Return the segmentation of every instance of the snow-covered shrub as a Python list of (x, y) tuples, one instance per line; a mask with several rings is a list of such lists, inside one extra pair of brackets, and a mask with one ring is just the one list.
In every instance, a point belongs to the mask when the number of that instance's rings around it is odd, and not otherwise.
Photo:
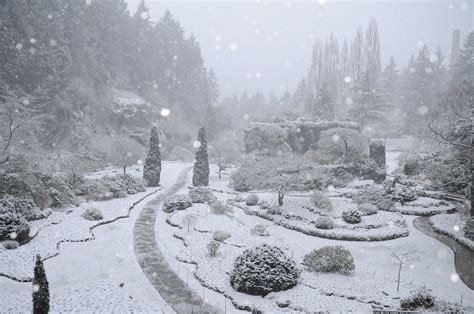
[(378, 211), (376, 206), (369, 203), (362, 203), (364, 204), (360, 204), (358, 208), (360, 212), (361, 212), (365, 215), (372, 215), (377, 214)]
[(352, 256), (350, 252), (342, 246), (326, 246), (316, 250), (314, 250), (304, 256), (303, 263), (306, 267), (307, 265), (309, 271), (322, 272), (338, 272), (347, 273), (352, 272), (355, 268), (354, 261)]
[(393, 211), (394, 203), (390, 197), (386, 197), (377, 203), (377, 206), (376, 206), (378, 210), (389, 211)]
[(360, 190), (354, 195), (353, 200), (356, 204), (366, 204), (366, 203), (370, 204), (375, 205), (377, 209), (382, 210), (381, 204), (386, 204), (387, 200), (391, 202), (391, 197), (387, 195), (384, 189), (380, 187), (376, 186), (370, 186)]
[(236, 259), (230, 277), (230, 283), (234, 289), (240, 292), (252, 295), (266, 296), (268, 293), (286, 290), (294, 287), (297, 283), (300, 271), (296, 266), (295, 262), (290, 259), (280, 248), (264, 244), (252, 249), (247, 249), (240, 255)]
[(226, 231), (222, 231), (218, 230), (218, 231), (213, 232), (213, 240), (217, 241), (222, 242), (231, 237), (231, 233), (230, 233)]
[(211, 257), (213, 257), (217, 256), (220, 245), (220, 242), (213, 240), (207, 244), (207, 246), (208, 252)]
[(240, 194), (236, 194), (238, 195), (235, 195), (234, 201), (237, 202), (243, 202), (244, 200), (244, 199)]
[(435, 298), (428, 289), (424, 285), (418, 289), (413, 291), (412, 291), (410, 296), (401, 300), (400, 303), (400, 309), (405, 311), (409, 311), (426, 310), (433, 309), (435, 306)]
[(16, 197), (11, 195), (5, 195), (0, 198), (0, 214), (8, 212), (12, 212), (25, 217), (29, 221), (45, 218), (45, 216), (42, 216), (39, 211), (36, 211), (35, 208), (36, 206), (33, 200), (29, 198), (20, 197)]
[(256, 225), (252, 227), (250, 232), (251, 232), (252, 235), (261, 236), (269, 236), (269, 231), (268, 233), (267, 228), (268, 226), (261, 224), (256, 224)]
[(192, 206), (192, 201), (190, 197), (186, 194), (176, 194), (167, 198), (163, 203), (162, 208), (164, 212), (170, 213), (176, 210), (183, 210)]
[(118, 198), (126, 196), (126, 194), (135, 194), (139, 192), (142, 192), (146, 190), (143, 184), (138, 180), (128, 174), (120, 174), (122, 175), (108, 176), (104, 176), (100, 181), (108, 190), (108, 191), (112, 193), (114, 198)]
[(50, 207), (54, 208), (58, 208), (67, 206), (72, 205), (78, 206), (80, 202), (73, 191), (72, 191), (68, 185), (61, 177), (55, 176), (51, 176), (46, 174), (40, 173), (35, 173), (34, 176), (38, 185), (34, 187), (37, 191), (36, 195), (40, 193), (47, 195), (49, 199), (49, 203)]
[(91, 208), (87, 208), (81, 216), (85, 219), (88, 220), (99, 220), (103, 219), (103, 215), (101, 211), (100, 210), (96, 208), (90, 207)]
[(233, 172), (232, 171), (230, 178), (230, 186), (234, 188), (236, 191), (243, 192), (247, 192), (253, 189), (249, 180), (249, 174), (243, 171), (237, 170)]
[(322, 192), (317, 190), (316, 189), (311, 196), (311, 204), (315, 207), (319, 209), (321, 209), (325, 211), (332, 211), (333, 207), (331, 202), (328, 196), (327, 196)]
[(368, 139), (362, 136), (357, 130), (342, 128), (333, 128), (321, 132), (320, 137), (316, 145), (318, 147), (313, 156), (314, 159), (322, 163), (348, 163), (359, 157), (368, 155), (369, 145)]
[(86, 197), (86, 199), (91, 199), (97, 201), (103, 201), (112, 199), (113, 195), (105, 185), (101, 183), (101, 180), (87, 180), (78, 186), (77, 190), (81, 193), (78, 194)]
[(416, 200), (418, 197), (415, 189), (407, 186), (401, 185), (397, 185), (394, 190), (394, 193), (390, 196), (392, 196), (392, 200), (396, 202), (400, 202), (402, 204), (412, 201)]
[(221, 214), (226, 214), (233, 213), (233, 208), (229, 205), (224, 203), (219, 200), (216, 200), (216, 201), (210, 204), (210, 210), (212, 213), (220, 215)]
[(259, 199), (258, 195), (254, 194), (251, 194), (247, 196), (245, 203), (248, 206), (253, 206), (258, 204)]
[(13, 250), (18, 248), (19, 247), (19, 243), (17, 241), (9, 240), (8, 240), (3, 242), (3, 247), (7, 250)]
[(271, 215), (282, 215), (283, 211), (281, 207), (272, 206), (274, 207), (270, 207), (266, 210), (266, 214)]
[(351, 209), (342, 212), (342, 217), (345, 222), (352, 224), (356, 224), (361, 222), (361, 213), (357, 210)]
[(15, 176), (16, 175), (2, 174), (0, 172), (0, 195), (4, 196), (9, 195), (17, 197), (33, 197), (33, 192), (31, 187), (23, 180)]
[(9, 212), (0, 214), (0, 241), (7, 240), (13, 240), (17, 241), (21, 244), (29, 239), (29, 235), (30, 227), (25, 217), (16, 213)]
[(334, 222), (331, 218), (323, 216), (318, 218), (317, 218), (315, 222), (314, 223), (315, 227), (319, 229), (332, 229), (335, 227), (335, 223)]
[(189, 195), (192, 200), (193, 203), (210, 203), (215, 202), (216, 198), (213, 193), (208, 187), (204, 186), (195, 186), (197, 187), (192, 187), (189, 192)]
[(269, 202), (267, 201), (261, 201), (259, 204), (260, 209), (264, 209), (265, 210), (270, 208), (271, 206)]

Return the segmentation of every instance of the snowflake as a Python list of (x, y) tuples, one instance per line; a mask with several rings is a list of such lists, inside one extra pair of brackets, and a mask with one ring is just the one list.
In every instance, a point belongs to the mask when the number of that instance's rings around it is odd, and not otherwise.
[(351, 77), (347, 76), (344, 78), (344, 82), (346, 83), (350, 83), (352, 81)]
[(437, 55), (435, 54), (431, 54), (429, 58), (430, 62), (435, 63), (439, 61), (437, 60), (439, 60)]
[(56, 40), (52, 39), (49, 41), (50, 46), (56, 46), (57, 43)]
[(417, 112), (418, 110), (418, 114), (422, 115), (426, 115), (428, 112), (428, 108), (425, 106), (420, 106), (419, 108), (418, 106)]
[(450, 276), (450, 280), (453, 282), (457, 282), (459, 279), (459, 275), (456, 273), (452, 273)]
[(229, 47), (231, 51), (236, 51), (238, 49), (238, 45), (236, 43), (232, 43)]
[(339, 141), (339, 135), (335, 134), (332, 136), (332, 140), (335, 142)]
[(345, 103), (346, 105), (351, 106), (353, 104), (353, 100), (352, 99), (348, 97), (348, 98), (345, 99)]
[(35, 44), (36, 43), (36, 39), (35, 38), (31, 38), (30, 41), (31, 44)]
[(160, 114), (164, 117), (165, 117), (169, 116), (170, 112), (170, 109), (164, 108), (162, 108), (160, 112)]
[(15, 47), (16, 47), (16, 49), (20, 50), (24, 47), (23, 46), (21, 43), (17, 43)]
[(460, 231), (460, 227), (457, 225), (455, 225), (454, 224), (453, 229), (455, 232), (459, 232)]
[(201, 142), (196, 140), (193, 144), (194, 148), (196, 148), (196, 149), (201, 147)]
[(9, 233), (11, 234), (9, 235), (12, 240), (15, 240), (17, 237), (17, 233), (15, 232), (11, 232), (13, 233)]
[(250, 116), (248, 114), (244, 114), (243, 117), (244, 120), (249, 120)]
[(33, 292), (38, 292), (40, 288), (40, 285), (38, 284), (34, 284), (33, 287)]
[(262, 76), (262, 74), (260, 73), (256, 73), (255, 76), (257, 78), (261, 78)]
[(86, 5), (91, 5), (92, 1), (93, 0), (87, 0), (85, 1)]

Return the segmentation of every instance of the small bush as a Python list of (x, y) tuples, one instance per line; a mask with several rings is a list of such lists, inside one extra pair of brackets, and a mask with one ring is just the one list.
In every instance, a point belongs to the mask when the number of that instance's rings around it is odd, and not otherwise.
[(283, 211), (281, 207), (271, 207), (266, 210), (266, 214), (271, 215), (282, 215)]
[(226, 231), (215, 231), (213, 234), (213, 240), (220, 242), (222, 242), (231, 237), (231, 233), (230, 233)]
[(21, 244), (25, 242), (29, 239), (29, 235), (30, 227), (25, 217), (16, 213), (10, 212), (0, 214), (0, 241), (7, 240), (16, 240)]
[(224, 214), (228, 214), (233, 213), (233, 208), (229, 205), (224, 203), (219, 200), (217, 200), (211, 204), (210, 205), (210, 209), (211, 213), (217, 214), (219, 215)]
[(326, 246), (316, 250), (314, 250), (306, 255), (304, 256), (303, 264), (307, 266), (309, 271), (322, 272), (337, 272), (348, 273), (352, 272), (355, 268), (353, 258), (351, 254), (348, 250), (341, 246)]
[(384, 189), (382, 188), (372, 186), (370, 187), (364, 188), (359, 191), (354, 195), (353, 200), (356, 204), (361, 204), (368, 203), (374, 205), (378, 207), (378, 204), (386, 198)]
[(270, 208), (271, 206), (269, 202), (265, 201), (261, 201), (259, 204), (260, 209), (264, 209), (265, 210)]
[(426, 287), (423, 286), (418, 289), (414, 291), (412, 291), (410, 296), (400, 301), (400, 309), (405, 311), (428, 310), (434, 308), (435, 304), (435, 298)]
[(357, 210), (347, 210), (342, 212), (342, 217), (345, 222), (352, 224), (356, 224), (361, 222), (361, 213)]
[(209, 255), (212, 257), (213, 257), (217, 256), (220, 245), (220, 242), (212, 240), (212, 241), (209, 242), (207, 246)]
[(378, 211), (376, 206), (368, 203), (364, 203), (364, 204), (359, 205), (359, 211), (363, 213), (365, 215), (372, 215), (377, 214)]
[(252, 235), (261, 236), (269, 236), (269, 232), (267, 230), (267, 226), (262, 224), (256, 224), (253, 228), (252, 226), (251, 233)]
[(317, 208), (320, 209), (327, 211), (332, 211), (333, 207), (331, 202), (328, 196), (326, 196), (323, 192), (319, 191), (314, 191), (311, 197), (311, 204)]
[(196, 187), (192, 187), (189, 192), (189, 195), (193, 203), (210, 203), (215, 202), (216, 198), (213, 193), (208, 187), (202, 186), (198, 186)]
[(234, 188), (236, 191), (243, 192), (247, 192), (253, 189), (249, 181), (249, 176), (244, 173), (239, 171), (235, 171), (231, 173), (230, 182), (230, 186)]
[(25, 217), (29, 221), (44, 218), (37, 214), (36, 206), (33, 200), (28, 198), (21, 197), (17, 197), (10, 195), (5, 195), (0, 198), (0, 214), (8, 212), (12, 212)]
[(322, 216), (323, 217), (319, 217), (314, 223), (315, 227), (319, 229), (323, 229), (327, 230), (330, 229), (334, 229), (335, 225), (335, 224), (331, 218)]
[(246, 250), (236, 258), (230, 278), (230, 283), (234, 289), (240, 292), (252, 295), (266, 296), (268, 293), (286, 290), (295, 286), (300, 272), (297, 268), (295, 262), (290, 259), (282, 250), (277, 247), (264, 244), (255, 248)]
[(259, 199), (258, 195), (254, 194), (249, 194), (251, 195), (248, 195), (245, 202), (247, 206), (254, 206), (258, 204)]
[(8, 240), (3, 242), (3, 245), (6, 250), (13, 250), (18, 248), (19, 247), (19, 243), (17, 241), (9, 240)]
[(177, 195), (173, 195), (165, 200), (163, 204), (162, 208), (164, 212), (170, 213), (176, 210), (183, 210), (192, 206), (192, 201), (190, 197), (188, 195), (184, 194), (175, 194)]
[(103, 219), (103, 215), (101, 211), (98, 209), (92, 207), (87, 209), (86, 209), (82, 215), (83, 218), (87, 220), (101, 220)]
[(242, 202), (244, 201), (243, 197), (239, 194), (237, 194), (234, 199), (235, 202)]
[(401, 185), (397, 185), (392, 196), (392, 201), (399, 202), (402, 204), (416, 200), (418, 196), (415, 189), (410, 187)]

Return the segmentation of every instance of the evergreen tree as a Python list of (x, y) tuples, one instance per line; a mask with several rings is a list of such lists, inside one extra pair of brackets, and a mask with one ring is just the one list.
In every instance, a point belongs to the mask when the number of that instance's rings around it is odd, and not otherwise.
[(158, 129), (154, 126), (151, 131), (150, 141), (150, 145), (146, 156), (145, 161), (143, 172), (143, 178), (145, 181), (147, 186), (151, 187), (155, 187), (159, 185), (160, 181), (161, 167), (161, 156)]
[(194, 186), (209, 186), (209, 167), (207, 147), (206, 132), (205, 128), (201, 127), (198, 132), (198, 135), (195, 147), (196, 147), (195, 161), (194, 165), (192, 182)]
[(333, 103), (328, 89), (327, 84), (323, 84), (319, 90), (312, 109), (312, 117), (319, 117), (319, 119), (332, 120), (334, 119), (334, 103)]
[(458, 83), (467, 80), (474, 81), (474, 31), (469, 33), (465, 40), (463, 49), (461, 49), (460, 55), (458, 61), (454, 66), (452, 78), (453, 83)]
[(49, 312), (49, 299), (50, 301), (49, 292), (49, 286), (48, 281), (46, 277), (44, 266), (40, 256), (36, 254), (36, 263), (34, 268), (33, 291), (33, 313), (38, 314), (44, 314)]

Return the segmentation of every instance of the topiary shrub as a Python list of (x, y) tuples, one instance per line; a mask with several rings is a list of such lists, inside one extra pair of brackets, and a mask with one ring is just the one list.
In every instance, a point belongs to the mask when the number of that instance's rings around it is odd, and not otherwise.
[(196, 187), (192, 187), (189, 192), (189, 195), (193, 203), (210, 203), (215, 202), (216, 198), (213, 193), (208, 187), (202, 186), (198, 186)]
[(333, 207), (331, 202), (328, 196), (326, 196), (323, 192), (319, 191), (314, 191), (310, 199), (312, 205), (317, 208), (327, 211), (332, 211)]
[(191, 199), (188, 195), (184, 194), (178, 194), (168, 197), (163, 203), (162, 208), (164, 212), (170, 213), (176, 210), (183, 210), (192, 206), (192, 201)]
[(428, 289), (424, 285), (418, 289), (414, 291), (412, 291), (410, 296), (401, 300), (400, 303), (400, 309), (406, 311), (428, 310), (435, 307), (435, 298)]
[(244, 173), (240, 171), (235, 171), (231, 173), (229, 185), (232, 187), (237, 191), (242, 192), (247, 192), (253, 189), (252, 188), (252, 187), (249, 181), (249, 180), (248, 176)]
[(226, 231), (216, 231), (214, 232), (213, 233), (213, 237), (212, 235), (213, 240), (220, 242), (222, 242), (231, 237), (231, 233), (230, 233)]
[(356, 224), (361, 222), (361, 213), (357, 210), (347, 210), (342, 212), (342, 217), (345, 222), (352, 224)]
[(335, 225), (335, 224), (331, 218), (322, 216), (317, 219), (316, 220), (314, 223), (315, 227), (319, 229), (329, 230), (330, 229), (334, 229)]
[(243, 293), (254, 295), (266, 296), (268, 293), (286, 290), (295, 286), (300, 272), (296, 265), (280, 248), (264, 244), (252, 249), (247, 249), (240, 255), (236, 258), (230, 278), (230, 284), (236, 290)]
[(261, 236), (269, 236), (269, 232), (267, 230), (267, 226), (262, 224), (257, 224), (253, 227), (252, 227), (251, 231), (250, 231), (252, 235)]
[(355, 268), (353, 258), (351, 254), (348, 250), (341, 246), (326, 246), (317, 250), (313, 250), (304, 257), (303, 264), (307, 267), (309, 271), (322, 272), (337, 272), (348, 273), (352, 272)]
[(248, 206), (254, 206), (258, 204), (259, 199), (258, 195), (254, 194), (251, 194), (247, 196), (245, 203)]
[(233, 208), (227, 204), (224, 203), (219, 200), (216, 200), (216, 201), (210, 204), (210, 209), (211, 213), (217, 214), (219, 215), (224, 214), (228, 214), (233, 213)]
[(103, 219), (103, 215), (101, 211), (98, 209), (92, 207), (87, 209), (86, 209), (82, 215), (81, 215), (84, 219), (89, 220), (101, 220)]
[(365, 215), (372, 215), (377, 214), (378, 211), (376, 206), (368, 203), (364, 203), (360, 205), (359, 204), (358, 210), (364, 214)]
[(209, 242), (207, 246), (208, 252), (211, 257), (214, 257), (218, 255), (218, 251), (220, 246), (220, 242), (212, 240), (212, 241)]
[(13, 212), (8, 212), (6, 213), (0, 214), (0, 241), (7, 240), (14, 240), (22, 244), (26, 242), (29, 238), (30, 227), (25, 217)]

